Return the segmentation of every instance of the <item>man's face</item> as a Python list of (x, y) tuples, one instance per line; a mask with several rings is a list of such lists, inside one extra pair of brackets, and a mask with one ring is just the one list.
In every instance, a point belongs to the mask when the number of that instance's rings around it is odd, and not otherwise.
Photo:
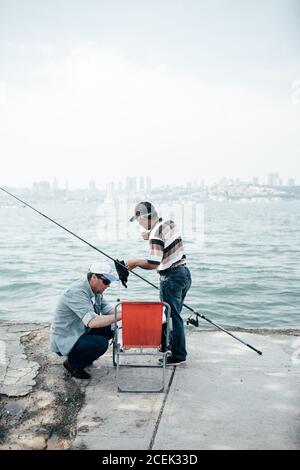
[(137, 219), (138, 222), (144, 229), (149, 230), (151, 227), (151, 219), (148, 219), (148, 217), (139, 217), (141, 218)]
[(94, 293), (102, 293), (110, 286), (110, 282), (104, 276), (100, 275), (93, 274), (90, 280), (90, 286)]

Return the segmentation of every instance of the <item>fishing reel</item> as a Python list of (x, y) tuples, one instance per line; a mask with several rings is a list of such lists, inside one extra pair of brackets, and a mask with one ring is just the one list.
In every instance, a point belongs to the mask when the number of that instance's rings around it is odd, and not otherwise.
[(199, 324), (198, 317), (194, 318), (193, 317), (189, 317), (187, 320), (187, 325), (191, 324), (196, 327), (199, 327)]

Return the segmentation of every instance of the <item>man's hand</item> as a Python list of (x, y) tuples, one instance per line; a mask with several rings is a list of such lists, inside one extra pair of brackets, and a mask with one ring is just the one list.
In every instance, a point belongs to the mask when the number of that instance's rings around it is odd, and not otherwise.
[(130, 271), (138, 266), (138, 260), (134, 259), (132, 259), (125, 262), (125, 266), (126, 266), (129, 271), (130, 269)]

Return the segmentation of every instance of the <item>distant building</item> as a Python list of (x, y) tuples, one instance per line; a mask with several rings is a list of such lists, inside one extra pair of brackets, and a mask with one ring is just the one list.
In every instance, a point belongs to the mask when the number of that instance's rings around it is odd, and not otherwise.
[(146, 181), (146, 190), (149, 194), (152, 190), (152, 186), (151, 177), (149, 176), (147, 176)]
[(94, 180), (90, 180), (89, 183), (89, 190), (93, 192), (96, 191), (97, 188), (96, 187), (95, 181)]
[(145, 183), (144, 178), (142, 175), (140, 178), (139, 184), (139, 188), (140, 192), (146, 191), (145, 190)]
[(45, 181), (40, 181), (40, 184), (39, 182), (41, 192), (49, 192), (51, 188), (49, 181), (43, 180)]
[(126, 180), (126, 191), (129, 193), (133, 193), (137, 191), (137, 178), (135, 177), (127, 177)]
[(106, 197), (110, 199), (114, 197), (115, 193), (115, 183), (113, 182), (109, 182), (111, 183), (107, 184), (106, 189)]
[(274, 177), (273, 175), (275, 174), (271, 173), (269, 174), (268, 175), (268, 185), (270, 186), (274, 186)]
[(44, 181), (34, 182), (32, 186), (33, 192), (41, 194), (44, 193), (49, 193), (51, 188), (49, 181), (43, 180)]
[(280, 184), (279, 174), (277, 173), (270, 173), (268, 176), (268, 185), (271, 186), (279, 186)]
[(258, 186), (259, 184), (259, 178), (257, 177), (253, 177), (252, 182), (252, 183), (254, 186)]
[(293, 187), (291, 186), (295, 186), (295, 179), (290, 178), (289, 180), (288, 178), (288, 186)]
[(39, 192), (39, 184), (36, 182), (35, 181), (32, 185), (32, 191), (35, 192)]
[(57, 177), (54, 177), (53, 182), (53, 190), (56, 191), (58, 190), (58, 184)]

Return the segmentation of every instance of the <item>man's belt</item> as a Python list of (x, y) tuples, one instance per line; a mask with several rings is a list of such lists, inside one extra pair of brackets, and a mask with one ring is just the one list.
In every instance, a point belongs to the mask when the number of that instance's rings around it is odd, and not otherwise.
[(160, 275), (165, 275), (174, 270), (181, 267), (186, 266), (186, 263), (183, 264), (172, 266), (170, 268), (160, 271), (158, 271)]

